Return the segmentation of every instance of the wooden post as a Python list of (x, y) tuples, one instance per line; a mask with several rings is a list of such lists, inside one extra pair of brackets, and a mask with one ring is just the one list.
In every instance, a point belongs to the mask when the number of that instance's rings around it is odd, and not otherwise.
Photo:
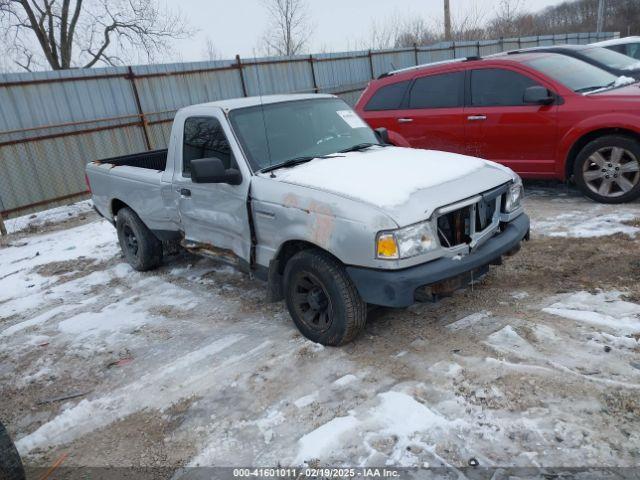
[(140, 99), (139, 94), (135, 80), (135, 75), (131, 66), (128, 66), (128, 73), (127, 77), (130, 81), (139, 117), (142, 127), (147, 150), (152, 150), (151, 136), (149, 135), (147, 120), (144, 114), (141, 103)]
[[(248, 93), (245, 81), (243, 69), (241, 59), (239, 55), (236, 55), (236, 68), (238, 68), (240, 76), (242, 90), (243, 92), (243, 96), (246, 97), (248, 96)], [(259, 66), (256, 66), (256, 71), (258, 67)]]
[(374, 79), (374, 68), (371, 49), (369, 49), (368, 52), (369, 63), (370, 69), (371, 79)]
[(313, 55), (309, 55), (309, 63), (311, 71), (313, 87), (313, 91), (316, 93), (319, 93), (319, 88), (318, 88), (316, 76), (315, 71)]
[(415, 65), (418, 66), (419, 64), (418, 51), (418, 47), (416, 43), (414, 43), (413, 46), (414, 53)]
[(0, 214), (0, 235), (3, 236), (7, 236), (8, 233), (7, 232), (3, 219), (1, 212)]

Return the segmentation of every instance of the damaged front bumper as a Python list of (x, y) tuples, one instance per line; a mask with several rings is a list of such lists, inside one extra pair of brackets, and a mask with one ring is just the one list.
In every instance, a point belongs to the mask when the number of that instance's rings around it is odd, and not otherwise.
[(425, 295), (442, 296), (458, 288), (462, 288), (485, 274), (489, 265), (500, 263), (502, 256), (518, 250), (521, 240), (528, 238), (530, 222), (527, 214), (521, 214), (506, 225), (501, 233), (497, 234), (470, 254), (459, 259), (442, 258), (420, 265), (400, 270), (386, 270), (347, 266), (347, 271), (364, 301), (371, 304), (390, 307), (407, 307), (419, 300), (423, 300)]

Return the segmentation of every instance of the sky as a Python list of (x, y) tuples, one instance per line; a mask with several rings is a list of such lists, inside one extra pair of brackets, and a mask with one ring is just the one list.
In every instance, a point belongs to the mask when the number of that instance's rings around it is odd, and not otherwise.
[[(167, 6), (178, 5), (187, 21), (198, 31), (192, 38), (177, 42), (175, 50), (178, 60), (192, 61), (206, 59), (207, 39), (211, 41), (221, 59), (232, 58), (237, 54), (246, 57), (263, 54), (260, 40), (269, 25), (262, 0), (170, 0)], [(313, 31), (308, 50), (314, 52), (357, 49), (368, 39), (373, 23), (380, 25), (394, 16), (402, 18), (422, 17), (430, 24), (441, 21), (443, 4), (441, 0), (307, 0), (310, 18), (313, 24)], [(473, 10), (484, 13), (487, 19), (493, 15), (500, 0), (450, 0), (453, 18)], [(520, 0), (524, 11), (535, 11), (561, 2), (561, 0)]]

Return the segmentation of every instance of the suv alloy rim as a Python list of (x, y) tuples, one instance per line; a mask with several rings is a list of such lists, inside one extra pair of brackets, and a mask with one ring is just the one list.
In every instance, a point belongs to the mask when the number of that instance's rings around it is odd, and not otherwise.
[(586, 184), (590, 190), (604, 197), (619, 197), (629, 192), (637, 185), (640, 180), (640, 165), (635, 155), (630, 151), (620, 147), (604, 147), (593, 153), (583, 165), (583, 177)]
[(323, 284), (316, 276), (309, 272), (301, 271), (296, 274), (293, 280), (294, 288), (293, 302), (295, 311), (298, 317), (308, 328), (319, 333), (326, 331), (331, 325), (333, 318), (333, 310), (330, 298)]

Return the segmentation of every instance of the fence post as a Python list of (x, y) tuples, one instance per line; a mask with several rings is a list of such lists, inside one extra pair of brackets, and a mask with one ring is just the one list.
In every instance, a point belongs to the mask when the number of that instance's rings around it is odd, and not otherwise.
[(540, 46), (540, 37), (538, 34), (536, 38), (537, 46)]
[(370, 66), (371, 79), (373, 79), (375, 78), (374, 73), (374, 67), (372, 57), (372, 52), (370, 48), (368, 51), (369, 64)]
[(499, 37), (499, 40), (500, 50), (498, 51), (503, 52), (504, 50), (504, 39), (501, 35), (501, 37)]
[(477, 55), (478, 57), (482, 56), (480, 54), (480, 49), (481, 49), (480, 45), (480, 41), (478, 40), (476, 45), (477, 47)]
[(139, 94), (135, 80), (135, 75), (131, 66), (128, 66), (128, 73), (127, 77), (130, 81), (139, 117), (142, 125), (145, 142), (147, 150), (152, 150), (152, 147), (146, 118), (143, 111), (140, 99)]
[(318, 93), (319, 91), (316, 78), (314, 66), (313, 56), (311, 53), (309, 56), (309, 62), (311, 70), (312, 79), (313, 85), (313, 89), (315, 93)]
[(8, 234), (3, 220), (2, 213), (0, 213), (0, 236), (5, 236)]
[[(247, 97), (248, 95), (245, 81), (243, 69), (240, 56), (237, 54), (235, 58), (236, 58), (236, 68), (238, 68), (240, 77), (243, 94), (244, 97)], [(258, 68), (257, 65), (256, 68)]]
[(416, 43), (413, 44), (414, 53), (415, 65), (417, 66), (419, 65), (418, 54), (418, 48)]

